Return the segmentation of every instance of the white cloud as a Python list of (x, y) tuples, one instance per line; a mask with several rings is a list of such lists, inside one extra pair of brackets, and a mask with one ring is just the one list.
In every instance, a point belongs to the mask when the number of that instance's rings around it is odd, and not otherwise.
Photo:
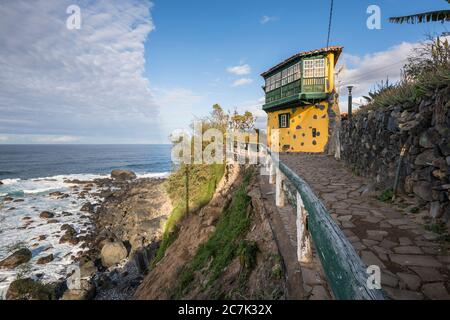
[(265, 15), (261, 17), (260, 22), (262, 24), (266, 24), (270, 22), (273, 22), (278, 20), (278, 17), (273, 16), (269, 16)]
[(244, 86), (245, 85), (249, 84), (253, 82), (253, 80), (249, 78), (242, 78), (235, 80), (232, 85), (232, 87)]
[(155, 100), (159, 103), (157, 104), (161, 106), (165, 109), (172, 108), (181, 105), (185, 107), (194, 105), (196, 103), (200, 102), (203, 98), (203, 96), (195, 93), (192, 90), (184, 88), (173, 88), (169, 89), (155, 88), (153, 92), (154, 92)]
[(52, 144), (65, 143), (71, 143), (79, 141), (80, 139), (79, 137), (71, 136), (36, 136), (31, 138), (33, 141), (39, 143), (48, 143)]
[(148, 130), (158, 126), (159, 108), (153, 99), (149, 81), (144, 75), (145, 68), (144, 43), (153, 28), (150, 12), (151, 2), (138, 0), (81, 2), (82, 30), (67, 30), (66, 25), (66, 8), (72, 4), (72, 0), (5, 1), (0, 7), (0, 99), (0, 113), (2, 117), (0, 124), (0, 134), (15, 134), (53, 135), (64, 137), (80, 136), (93, 137), (107, 137), (112, 140), (125, 137), (158, 140), (158, 130)]
[(262, 109), (262, 106), (265, 102), (265, 98), (264, 96), (256, 100), (245, 101), (239, 104), (236, 108), (238, 112), (242, 113), (246, 111), (250, 111), (255, 117), (256, 115), (256, 125), (255, 123), (256, 128), (262, 129), (266, 129), (267, 120), (267, 116), (266, 112)]
[(230, 67), (227, 68), (227, 72), (228, 72), (235, 75), (241, 76), (243, 75), (247, 75), (251, 73), (251, 67), (247, 64), (241, 64), (241, 65)]
[(401, 70), (412, 50), (418, 46), (418, 43), (412, 43), (404, 42), (386, 50), (369, 54), (362, 56), (347, 54), (343, 54), (340, 64), (346, 66), (339, 76), (338, 83), (341, 95), (340, 104), (342, 110), (346, 112), (348, 108), (347, 99), (347, 85), (354, 85), (353, 93), (354, 99), (356, 105), (364, 103), (362, 96), (367, 94), (375, 85), (388, 78), (391, 83), (397, 82), (400, 78)]
[(25, 135), (15, 134), (6, 135), (0, 136), (0, 143), (28, 143), (51, 144), (65, 144), (79, 142), (81, 139), (81, 137), (71, 136), (47, 135), (35, 135), (31, 134), (29, 135), (23, 134)]
[(161, 108), (161, 126), (163, 127), (165, 132), (170, 133), (177, 129), (185, 129), (195, 117), (195, 107), (204, 100), (204, 96), (186, 88), (154, 88), (154, 99)]

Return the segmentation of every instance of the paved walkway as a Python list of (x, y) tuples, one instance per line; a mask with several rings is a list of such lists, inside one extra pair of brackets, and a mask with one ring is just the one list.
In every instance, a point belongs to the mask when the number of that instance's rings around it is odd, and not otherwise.
[(316, 253), (313, 248), (313, 257), (312, 262), (307, 265), (298, 263), (297, 252), (296, 213), (294, 208), (286, 201), (285, 206), (281, 208), (275, 206), (275, 184), (269, 184), (269, 180), (267, 176), (260, 176), (260, 189), (264, 202), (265, 212), (269, 215), (269, 220), (286, 267), (287, 289), (287, 299), (294, 299), (319, 300), (330, 300), (332, 295), (328, 287), (318, 258)]
[(281, 160), (305, 180), (322, 200), (332, 216), (341, 228), (364, 262), (368, 265), (378, 265), (382, 270), (382, 287), (391, 299), (450, 299), (450, 248), (449, 244), (437, 241), (439, 235), (425, 230), (423, 219), (428, 213), (424, 211), (414, 214), (409, 211), (416, 205), (409, 199), (401, 199), (394, 204), (381, 202), (367, 191), (369, 183), (367, 179), (355, 176), (340, 162), (331, 157), (323, 155), (295, 154), (281, 155)]

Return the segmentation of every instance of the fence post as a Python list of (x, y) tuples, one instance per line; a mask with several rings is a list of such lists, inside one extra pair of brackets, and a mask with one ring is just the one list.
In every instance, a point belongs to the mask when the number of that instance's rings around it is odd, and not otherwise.
[(297, 228), (297, 249), (298, 261), (301, 263), (309, 263), (312, 261), (311, 242), (310, 235), (307, 229), (307, 213), (304, 207), (303, 201), (299, 192), (297, 190), (296, 194), (296, 198), (297, 216), (296, 220)]
[(274, 184), (275, 182), (275, 177), (276, 173), (274, 161), (271, 159), (270, 158), (269, 165), (269, 182), (270, 184)]
[(277, 207), (284, 207), (285, 203), (285, 195), (283, 189), (283, 184), (284, 176), (281, 171), (277, 168), (276, 171), (276, 203)]

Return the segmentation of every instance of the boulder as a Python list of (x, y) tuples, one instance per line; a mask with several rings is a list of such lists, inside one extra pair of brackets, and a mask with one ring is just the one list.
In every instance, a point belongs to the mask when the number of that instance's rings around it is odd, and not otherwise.
[(85, 280), (81, 280), (79, 289), (70, 289), (66, 291), (65, 292), (62, 297), (61, 300), (92, 300), (95, 295), (96, 290), (95, 286), (91, 281)]
[(443, 142), (439, 144), (439, 148), (443, 155), (448, 156), (450, 155), (450, 141), (443, 141)]
[(32, 255), (31, 251), (29, 249), (23, 248), (15, 252), (4, 260), (0, 261), (0, 268), (13, 269), (20, 265), (24, 263), (26, 263), (31, 259)]
[(0, 179), (0, 185), (3, 185), (3, 183)]
[(57, 192), (53, 192), (49, 193), (49, 194), (50, 197), (54, 197), (59, 198), (64, 196), (67, 195), (59, 191), (55, 191)]
[(48, 211), (44, 211), (40, 213), (40, 218), (47, 219), (53, 218), (55, 216), (54, 213)]
[(128, 254), (127, 250), (125, 246), (122, 242), (109, 242), (104, 245), (101, 251), (101, 257), (102, 265), (106, 267), (110, 267), (119, 264), (122, 260), (126, 258)]
[(36, 264), (41, 265), (46, 264), (53, 261), (54, 259), (54, 258), (53, 254), (50, 254), (50, 255), (42, 257), (37, 260)]
[(432, 199), (432, 195), (431, 191), (432, 191), (430, 183), (423, 181), (418, 181), (413, 187), (413, 191), (417, 196), (426, 201), (431, 201)]
[(81, 208), (80, 211), (85, 212), (94, 213), (94, 206), (89, 202), (85, 203)]
[(79, 240), (77, 237), (77, 233), (75, 229), (69, 225), (64, 225), (60, 228), (63, 230), (66, 230), (64, 235), (60, 238), (59, 243), (69, 243), (74, 245), (78, 244)]
[(417, 156), (414, 163), (415, 165), (424, 166), (431, 165), (434, 160), (436, 159), (433, 149), (429, 149)]
[(120, 170), (116, 169), (118, 170), (113, 170), (111, 173), (111, 178), (117, 181), (125, 181), (132, 180), (136, 178), (136, 174), (134, 172), (127, 170)]
[(82, 258), (80, 262), (80, 274), (81, 278), (89, 278), (96, 274), (96, 273), (98, 270), (95, 264), (92, 260), (84, 259)]
[(9, 287), (6, 294), (6, 300), (51, 300), (55, 298), (56, 293), (54, 288), (50, 285), (45, 285), (38, 281), (34, 280), (30, 278), (25, 278), (23, 279), (18, 279), (12, 282)]
[(439, 133), (435, 130), (433, 129), (429, 129), (421, 134), (419, 138), (419, 145), (424, 148), (429, 149), (434, 147), (439, 141), (440, 137)]
[(435, 202), (431, 202), (430, 207), (430, 216), (433, 218), (439, 218), (443, 215), (444, 211), (439, 201), (433, 201)]

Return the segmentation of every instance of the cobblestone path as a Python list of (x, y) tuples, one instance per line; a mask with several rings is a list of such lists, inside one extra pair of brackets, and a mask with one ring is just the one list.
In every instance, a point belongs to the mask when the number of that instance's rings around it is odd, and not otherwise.
[(368, 265), (379, 265), (382, 271), (381, 281), (383, 289), (391, 299), (450, 299), (449, 291), (450, 287), (449, 279), (450, 273), (450, 247), (448, 242), (439, 241), (439, 235), (435, 233), (425, 230), (423, 218), (429, 214), (425, 211), (410, 213), (415, 205), (411, 199), (401, 198), (394, 203), (384, 203), (377, 199), (369, 190), (370, 183), (367, 179), (356, 176), (340, 162), (331, 157), (323, 155), (297, 154), (281, 155), (281, 160), (307, 182), (324, 203), (335, 221), (339, 225), (362, 259)]
[(300, 280), (304, 291), (304, 296), (300, 299), (315, 300), (327, 300), (331, 299), (331, 294), (326, 282), (317, 254), (313, 248), (313, 261), (307, 265), (298, 263), (297, 252), (296, 215), (295, 209), (286, 201), (285, 206), (280, 208), (275, 205), (275, 184), (270, 184), (267, 176), (260, 176), (260, 188), (263, 195), (264, 205), (265, 209), (268, 214), (273, 229), (279, 239), (277, 241), (279, 246), (283, 246), (282, 250), (288, 251), (291, 254), (285, 254), (284, 257), (287, 267), (291, 266), (291, 269), (298, 269), (301, 280), (294, 277), (288, 280), (292, 288), (301, 284), (295, 282)]

